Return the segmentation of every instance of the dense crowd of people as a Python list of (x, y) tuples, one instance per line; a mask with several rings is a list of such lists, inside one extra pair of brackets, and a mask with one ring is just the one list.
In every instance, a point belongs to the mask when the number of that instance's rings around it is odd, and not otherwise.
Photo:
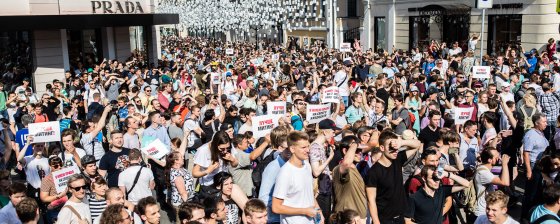
[[(37, 93), (28, 77), (20, 83), (0, 82), (0, 207), (0, 223), (159, 223), (168, 220), (173, 223), (263, 224), (267, 223), (326, 224), (474, 223), (478, 224), (559, 223), (560, 197), (560, 130), (560, 59), (552, 38), (540, 55), (537, 49), (526, 50), (520, 45), (510, 46), (506, 51), (476, 59), (477, 35), (473, 35), (463, 50), (457, 42), (448, 45), (434, 41), (425, 49), (367, 51), (356, 41), (351, 52), (341, 52), (319, 42), (303, 47), (292, 41), (286, 46), (263, 42), (256, 44), (222, 42), (214, 39), (163, 37), (161, 59), (157, 64), (148, 64), (143, 56), (133, 55), (127, 61), (109, 60), (73, 68), (65, 73), (65, 78), (46, 85), (47, 92)], [(273, 128), (262, 138), (254, 132), (253, 120), (260, 116), (271, 116), (268, 102), (285, 102), (285, 113), (278, 116)], [(33, 140), (43, 137), (30, 134), (30, 124), (55, 121), (60, 125), (60, 138), (45, 142)], [(319, 122), (309, 119), (307, 106), (330, 104), (329, 114)], [(473, 66), (489, 66), (490, 78), (474, 78)], [(336, 103), (324, 102), (324, 90), (336, 86)], [(76, 170), (60, 189), (60, 170)], [(159, 141), (156, 152), (167, 152), (162, 157), (144, 148)], [(508, 208), (520, 205), (521, 214), (508, 214)]]

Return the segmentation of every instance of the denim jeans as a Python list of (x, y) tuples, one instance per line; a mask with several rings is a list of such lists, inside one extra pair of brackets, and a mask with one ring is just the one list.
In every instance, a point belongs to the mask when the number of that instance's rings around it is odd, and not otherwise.
[(7, 110), (0, 110), (0, 118), (5, 118), (9, 120), (9, 116)]

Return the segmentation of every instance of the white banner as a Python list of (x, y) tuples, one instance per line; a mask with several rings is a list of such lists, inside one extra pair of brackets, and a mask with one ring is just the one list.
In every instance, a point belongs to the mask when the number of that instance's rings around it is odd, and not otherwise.
[(307, 107), (306, 120), (311, 124), (317, 123), (325, 119), (329, 116), (331, 112), (330, 110), (331, 106), (330, 104), (326, 104), (318, 105), (308, 104)]
[(211, 72), (213, 73), (210, 73), (212, 82), (214, 84), (218, 84), (222, 83), (220, 81), (220, 74), (215, 72)]
[(66, 188), (69, 177), (75, 174), (79, 174), (80, 172), (79, 168), (76, 166), (70, 166), (57, 171), (52, 172), (54, 183), (56, 190), (57, 194), (63, 192)]
[(253, 138), (258, 139), (265, 136), (272, 131), (272, 129), (278, 126), (278, 121), (282, 115), (263, 115), (261, 116), (257, 116), (252, 118), (252, 126)]
[(322, 102), (325, 103), (338, 103), (340, 102), (339, 91), (339, 87), (335, 86), (331, 86), (333, 87), (326, 88), (323, 92), (322, 97)]
[(482, 79), (489, 79), (490, 77), (490, 67), (488, 66), (473, 66), (473, 78)]
[(464, 124), (466, 121), (471, 119), (472, 117), (473, 109), (474, 109), (473, 107), (465, 108), (461, 108), (455, 107), (454, 110), (454, 116), (455, 124)]
[(351, 44), (349, 43), (341, 43), (340, 48), (340, 52), (351, 52)]
[(278, 101), (274, 102), (267, 102), (267, 114), (270, 115), (282, 115), (286, 113), (286, 102), (284, 101)]
[(234, 53), (234, 49), (230, 48), (229, 48), (225, 50), (225, 53), (228, 55), (233, 55)]
[(165, 156), (170, 152), (169, 148), (165, 145), (158, 139), (156, 139), (150, 143), (146, 146), (141, 149), (142, 152), (153, 157), (157, 159), (161, 159)]
[(33, 136), (33, 143), (50, 142), (56, 142), (61, 140), (60, 131), (60, 125), (59, 121), (55, 121), (51, 122), (33, 123), (29, 124), (29, 134)]

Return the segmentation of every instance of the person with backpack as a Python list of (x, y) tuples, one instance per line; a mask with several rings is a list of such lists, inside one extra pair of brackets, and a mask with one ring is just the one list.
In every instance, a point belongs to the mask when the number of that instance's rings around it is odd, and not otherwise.
[(510, 184), (509, 170), (507, 165), (510, 159), (509, 155), (503, 154), (501, 157), (501, 173), (499, 177), (494, 175), (491, 171), (492, 167), (497, 164), (500, 159), (500, 154), (494, 147), (488, 147), (480, 153), (480, 159), (483, 163), (478, 166), (475, 172), (473, 181), (475, 193), (471, 199), (477, 202), (473, 204), (469, 202), (469, 205), (467, 209), (467, 223), (473, 223), (478, 216), (485, 215), (486, 209), (486, 200), (483, 199), (487, 194), (494, 191), (494, 185), (503, 186), (509, 186)]
[(409, 112), (404, 106), (403, 104), (404, 100), (402, 96), (395, 96), (394, 99), (395, 107), (392, 111), (392, 115), (390, 118), (390, 123), (393, 125), (395, 133), (401, 135), (406, 130), (407, 130), (411, 123)]
[[(412, 195), (410, 196), (408, 209), (404, 214), (407, 223), (412, 222), (422, 224), (441, 224), (445, 218), (443, 212), (446, 199), (453, 193), (458, 192), (470, 186), (470, 184), (467, 180), (452, 173), (446, 171), (439, 167), (431, 165), (426, 165), (421, 170), (420, 175), (424, 184), (422, 188)], [(441, 181), (444, 176), (459, 184), (458, 186), (442, 185)]]
[(89, 205), (83, 201), (86, 196), (86, 191), (87, 185), (84, 178), (81, 174), (73, 174), (69, 179), (67, 183), (68, 191), (71, 195), (71, 196), (65, 204), (60, 211), (58, 215), (58, 223), (81, 224), (92, 223), (91, 215)]
[(547, 187), (544, 191), (543, 195), (543, 199), (544, 203), (533, 208), (531, 213), (530, 220), (531, 224), (555, 224), (560, 223), (560, 217), (557, 215), (560, 211), (560, 184), (554, 184)]
[(140, 199), (150, 196), (152, 196), (152, 191), (155, 187), (154, 175), (151, 169), (146, 168), (141, 165), (142, 157), (140, 150), (134, 148), (130, 150), (128, 155), (129, 161), (129, 166), (123, 171), (119, 174), (118, 183), (119, 188), (125, 193), (125, 199), (135, 205), (137, 204)]

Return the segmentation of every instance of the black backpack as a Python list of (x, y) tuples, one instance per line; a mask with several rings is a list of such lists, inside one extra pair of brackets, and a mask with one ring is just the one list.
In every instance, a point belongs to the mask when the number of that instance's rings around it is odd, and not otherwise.
[(275, 155), (275, 151), (272, 151), (270, 154), (263, 158), (264, 154), (257, 158), (256, 162), (257, 164), (253, 170), (252, 173), (252, 178), (256, 193), (258, 193), (255, 195), (258, 195), (262, 179), (262, 175), (266, 167), (270, 163), (276, 159)]
[[(554, 216), (550, 214), (545, 214), (529, 224), (540, 224), (546, 221), (558, 221), (556, 222), (560, 223), (560, 220)], [(531, 216), (537, 207), (536, 205), (535, 207), (531, 208), (529, 212), (529, 216)]]

